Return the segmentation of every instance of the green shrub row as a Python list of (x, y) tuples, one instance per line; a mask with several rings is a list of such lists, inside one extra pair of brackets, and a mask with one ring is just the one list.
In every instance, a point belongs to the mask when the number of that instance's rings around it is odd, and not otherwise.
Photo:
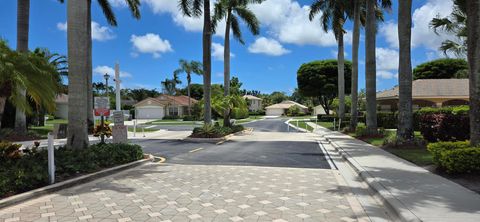
[(431, 143), (426, 147), (432, 154), (434, 163), (440, 168), (445, 170), (449, 173), (461, 173), (480, 172), (480, 147), (471, 147), (468, 141), (463, 141), (459, 142), (443, 142)]
[[(0, 197), (11, 195), (44, 186), (48, 184), (48, 172), (47, 167), (48, 163), (47, 152), (45, 149), (34, 149), (21, 152), (17, 149), (20, 147), (9, 143), (0, 143)], [(84, 149), (71, 149), (64, 147), (55, 150), (55, 156), (56, 176), (60, 181), (80, 174), (95, 172), (101, 169), (135, 161), (143, 158), (143, 152), (140, 146), (128, 144), (97, 144)], [(17, 147), (16, 149), (11, 147)]]
[(245, 129), (243, 125), (234, 125), (230, 127), (218, 126), (220, 125), (214, 124), (216, 125), (210, 124), (206, 124), (201, 127), (197, 127), (193, 129), (193, 134), (189, 136), (195, 138), (218, 138), (234, 133), (242, 131)]

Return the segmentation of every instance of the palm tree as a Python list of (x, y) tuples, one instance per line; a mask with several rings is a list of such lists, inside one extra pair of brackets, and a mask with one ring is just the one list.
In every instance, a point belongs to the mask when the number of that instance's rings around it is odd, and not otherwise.
[[(211, 111), (211, 56), (212, 34), (212, 27), (210, 13), (210, 0), (179, 0), (179, 4), (180, 8), (184, 15), (191, 17), (191, 16), (198, 17), (203, 14), (204, 23), (203, 26), (203, 35), (202, 39), (203, 49), (203, 72), (204, 102), (204, 124), (211, 124), (212, 109)], [(202, 9), (202, 4), (203, 6), (203, 12)]]
[(467, 25), (468, 33), (467, 37), (469, 69), (470, 87), (469, 86), (470, 94), (470, 142), (472, 146), (476, 146), (480, 145), (480, 59), (480, 11), (480, 0), (472, 0), (466, 1), (467, 7), (467, 18), (468, 16)]
[(399, 2), (398, 17), (401, 18), (398, 23), (399, 47), (399, 74), (398, 78), (399, 82), (399, 102), (398, 123), (397, 138), (403, 141), (410, 141), (414, 138), (413, 125), (412, 100), (412, 79), (411, 54), (411, 38), (412, 16), (411, 12), (412, 8), (412, 0), (404, 0)]
[(467, 15), (466, 0), (455, 0), (452, 13), (449, 16), (442, 18), (438, 16), (432, 19), (430, 23), (430, 27), (433, 28), (435, 33), (439, 35), (438, 30), (442, 30), (448, 33), (453, 34), (457, 37), (454, 40), (448, 39), (442, 42), (440, 48), (446, 56), (450, 52), (457, 56), (463, 58), (467, 53)]
[[(358, 96), (358, 57), (360, 34), (360, 30), (361, 26), (365, 26), (366, 14), (366, 2), (363, 0), (356, 0), (351, 2), (350, 8), (354, 11), (350, 13), (353, 14), (354, 26), (353, 30), (352, 47), (352, 74), (351, 95), (352, 103), (351, 108), (351, 112), (350, 129), (354, 131), (356, 129), (358, 121), (358, 103), (359, 105)], [(376, 18), (377, 22), (385, 20), (384, 19), (383, 13), (382, 9), (391, 10), (391, 0), (381, 0), (381, 5), (376, 7)]]
[[(29, 18), (30, 4), (30, 0), (17, 0), (17, 51), (23, 53), (28, 53), (29, 33)], [(24, 111), (20, 107), (16, 107), (15, 118), (15, 129), (16, 133), (21, 134), (26, 134), (27, 130), (26, 123), (26, 116)], [(19, 87), (19, 95), (25, 96), (26, 94), (25, 89)]]
[[(240, 27), (239, 18), (242, 19), (252, 33), (252, 34), (257, 35), (259, 34), (260, 24), (254, 13), (248, 8), (248, 4), (259, 3), (263, 2), (263, 0), (219, 0), (215, 5), (214, 14), (212, 24), (214, 31), (217, 24), (219, 22), (224, 18), (226, 22), (224, 50), (224, 96), (228, 96), (230, 91), (230, 29), (233, 33), (233, 36), (242, 44), (244, 44)], [(225, 110), (224, 115), (224, 126), (230, 126), (230, 110)]]
[[(0, 40), (0, 73), (3, 73), (0, 76), (0, 119), (3, 115), (4, 109), (6, 101), (8, 100), (23, 113), (30, 113), (31, 109), (27, 100), (33, 101), (38, 106), (42, 106), (48, 111), (52, 111), (56, 108), (54, 101), (57, 87), (57, 83), (55, 77), (52, 73), (56, 73), (56, 68), (46, 59), (33, 53), (25, 53), (12, 51), (7, 45), (5, 41)], [(26, 94), (21, 93), (20, 89), (24, 89)]]
[(375, 134), (377, 133), (376, 94), (376, 39), (375, 41), (376, 33), (375, 10), (376, 0), (366, 0), (366, 15), (365, 42), (366, 62), (365, 66), (366, 86), (366, 100), (367, 104), (366, 109), (366, 116), (367, 134)]
[(203, 75), (202, 74), (203, 72), (201, 68), (202, 64), (200, 62), (194, 61), (189, 61), (181, 59), (179, 62), (180, 68), (177, 69), (174, 73), (178, 74), (181, 73), (186, 73), (187, 82), (187, 86), (188, 106), (188, 114), (190, 117), (191, 113), (191, 97), (190, 92), (191, 78), (191, 74)]
[[(177, 91), (177, 87), (176, 86), (177, 84), (181, 84), (181, 82), (178, 77), (178, 73), (174, 73), (174, 75), (172, 79), (169, 79), (167, 78), (163, 81), (161, 83), (164, 93), (170, 96), (175, 96)], [(178, 108), (175, 105), (175, 98), (173, 98), (173, 106), (178, 112)]]
[(342, 0), (316, 0), (310, 7), (309, 18), (311, 22), (318, 13), (322, 12), (321, 20), (322, 26), (325, 32), (328, 32), (330, 25), (333, 30), (336, 39), (338, 44), (338, 51), (337, 55), (338, 59), (338, 86), (339, 108), (338, 113), (340, 119), (343, 119), (345, 115), (345, 84), (344, 69), (345, 65), (344, 52), (344, 34), (346, 33), (343, 26), (347, 18), (347, 8), (349, 5), (346, 1)]
[[(92, 50), (91, 27), (91, 0), (87, 0), (81, 3), (71, 1), (67, 2), (68, 44), (69, 53), (68, 54), (70, 71), (69, 80), (69, 116), (68, 133), (69, 133), (67, 145), (71, 147), (80, 148), (88, 144), (88, 128), (93, 126), (93, 115), (92, 111), (93, 105), (92, 80)], [(109, 24), (113, 26), (117, 26), (117, 22), (109, 1), (107, 0), (97, 0)], [(140, 0), (125, 0), (134, 18), (140, 18)], [(81, 93), (78, 95), (72, 95), (72, 93)], [(58, 0), (63, 3), (65, 0)], [(85, 111), (81, 112), (82, 108)], [(81, 89), (83, 86), (83, 92)], [(71, 27), (73, 24), (74, 28)], [(78, 8), (73, 7), (78, 6)]]

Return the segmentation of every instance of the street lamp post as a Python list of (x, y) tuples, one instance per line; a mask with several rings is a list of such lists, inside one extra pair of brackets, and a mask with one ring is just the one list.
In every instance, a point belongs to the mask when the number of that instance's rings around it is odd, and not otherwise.
[[(105, 86), (105, 95), (107, 99), (108, 102), (108, 80), (110, 76), (109, 76), (107, 72), (104, 76), (105, 82), (106, 83)], [(105, 114), (104, 112), (101, 116), (101, 126), (102, 130), (106, 131), (105, 130)], [(104, 131), (101, 135), (101, 143), (105, 143), (105, 138)]]

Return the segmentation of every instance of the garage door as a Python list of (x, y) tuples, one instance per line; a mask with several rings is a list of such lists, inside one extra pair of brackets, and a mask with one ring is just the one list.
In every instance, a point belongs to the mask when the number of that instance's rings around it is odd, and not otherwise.
[(162, 119), (164, 116), (164, 111), (163, 107), (138, 107), (136, 113), (136, 118), (139, 119)]
[(271, 109), (266, 109), (266, 115), (269, 116), (280, 116), (284, 113), (284, 109), (278, 108), (275, 108)]

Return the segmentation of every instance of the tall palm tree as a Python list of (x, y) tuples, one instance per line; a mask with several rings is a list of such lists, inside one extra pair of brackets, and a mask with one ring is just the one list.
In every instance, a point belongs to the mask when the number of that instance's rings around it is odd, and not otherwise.
[(410, 141), (414, 138), (413, 125), (412, 100), (412, 79), (411, 52), (411, 39), (412, 17), (412, 0), (403, 0), (399, 1), (398, 18), (403, 18), (398, 21), (399, 49), (399, 74), (398, 78), (399, 84), (399, 106), (398, 121), (397, 138), (403, 141)]
[(430, 23), (430, 27), (433, 28), (435, 33), (439, 35), (438, 30), (441, 30), (456, 36), (456, 39), (448, 39), (442, 42), (440, 49), (445, 53), (443, 54), (448, 55), (448, 52), (452, 53), (458, 57), (464, 58), (467, 53), (467, 15), (466, 0), (454, 0), (454, 4), (452, 13), (449, 16), (442, 18), (438, 16), (432, 19)]
[(469, 85), (470, 97), (470, 142), (472, 146), (476, 146), (480, 145), (480, 0), (470, 0), (466, 1), (467, 7), (467, 18), (468, 16), (467, 25), (468, 33), (467, 37), (469, 69), (470, 87)]
[[(17, 0), (17, 51), (23, 53), (27, 53), (29, 49), (28, 50), (29, 36), (29, 18), (30, 4), (30, 0)], [(20, 107), (16, 107), (15, 120), (15, 129), (16, 133), (21, 134), (26, 134), (27, 130), (26, 123), (26, 116), (24, 111)], [(26, 96), (26, 91), (22, 88), (18, 88), (20, 96)]]
[[(204, 102), (204, 124), (210, 124), (212, 119), (211, 96), (211, 56), (212, 34), (212, 25), (210, 13), (210, 0), (179, 0), (179, 4), (180, 8), (184, 15), (191, 17), (191, 16), (198, 17), (203, 14), (204, 23), (203, 24), (203, 35), (202, 39), (203, 49), (203, 72)], [(201, 9), (203, 4), (203, 10)]]
[[(54, 101), (57, 88), (57, 82), (55, 78), (56, 68), (50, 64), (48, 60), (41, 56), (29, 52), (25, 53), (12, 51), (8, 46), (5, 41), (0, 40), (0, 73), (3, 73), (0, 76), (0, 118), (2, 117), (7, 99), (18, 108), (21, 112), (31, 113), (31, 109), (27, 100), (33, 101), (36, 105), (41, 106), (49, 111), (53, 111), (55, 107)], [(19, 89), (24, 89), (26, 94), (21, 93)]]
[[(239, 17), (247, 26), (253, 35), (259, 35), (260, 24), (254, 13), (248, 8), (248, 4), (259, 3), (263, 2), (263, 0), (219, 0), (215, 5), (212, 26), (215, 32), (216, 24), (225, 18), (226, 24), (225, 35), (224, 50), (224, 97), (228, 96), (230, 91), (230, 29), (233, 33), (233, 36), (242, 44), (244, 44), (240, 28)], [(224, 113), (224, 126), (230, 126), (230, 110), (226, 109)]]
[(345, 83), (344, 70), (345, 66), (344, 51), (344, 34), (346, 33), (343, 27), (347, 18), (347, 7), (350, 5), (344, 0), (316, 0), (310, 7), (309, 18), (311, 22), (318, 13), (322, 12), (322, 15), (320, 19), (322, 24), (322, 27), (326, 33), (331, 26), (335, 35), (338, 45), (338, 51), (337, 55), (338, 63), (338, 86), (339, 108), (338, 113), (340, 119), (343, 119), (345, 115)]
[(366, 62), (365, 66), (366, 86), (366, 116), (367, 134), (377, 134), (377, 116), (376, 112), (377, 110), (376, 100), (376, 39), (375, 41), (376, 33), (375, 10), (376, 0), (366, 0), (366, 15), (365, 42)]
[[(366, 4), (365, 0), (355, 0), (350, 2), (351, 4), (350, 8), (353, 9), (352, 16), (354, 25), (353, 29), (352, 48), (352, 74), (351, 95), (352, 103), (351, 108), (351, 112), (350, 129), (355, 130), (357, 126), (358, 120), (358, 68), (358, 54), (359, 50), (360, 30), (361, 26), (365, 26), (366, 21)], [(376, 6), (376, 18), (377, 22), (384, 21), (383, 10), (390, 10), (392, 4), (391, 0), (381, 0), (379, 5)]]
[[(77, 3), (67, 2), (67, 12), (69, 56), (69, 65), (71, 73), (69, 76), (69, 118), (68, 131), (69, 133), (67, 145), (76, 148), (80, 148), (88, 144), (88, 128), (93, 126), (93, 115), (92, 111), (93, 105), (92, 80), (92, 50), (91, 27), (91, 0), (85, 0), (86, 7), (81, 3)], [(109, 0), (97, 0), (109, 24), (113, 26), (117, 26), (117, 22), (111, 6)], [(125, 0), (134, 18), (140, 18), (140, 0)], [(71, 95), (70, 84), (74, 85), (72, 88), (83, 86), (83, 92), (77, 91), (78, 89), (72, 90), (76, 93), (80, 92), (81, 94), (86, 93), (82, 98), (77, 95)], [(71, 23), (75, 27), (76, 31), (71, 31)], [(77, 34), (77, 32), (82, 32), (80, 36), (69, 36)], [(87, 131), (84, 136), (84, 126)], [(77, 10), (74, 6), (80, 6)], [(80, 110), (74, 111), (75, 107)], [(77, 107), (81, 104), (83, 108)], [(63, 3), (65, 0), (58, 0)], [(80, 114), (81, 109), (85, 110)], [(82, 80), (81, 75), (85, 75)], [(75, 136), (76, 132), (80, 136)], [(77, 118), (75, 115), (81, 115)], [(70, 12), (72, 15), (68, 15)], [(72, 117), (70, 114), (72, 111)], [(75, 55), (72, 54), (79, 53)]]
[(188, 106), (188, 110), (187, 110), (189, 117), (191, 114), (191, 97), (190, 92), (191, 78), (191, 74), (203, 75), (202, 74), (203, 72), (201, 68), (202, 64), (200, 62), (194, 61), (189, 61), (181, 59), (179, 62), (180, 69), (179, 67), (174, 73), (178, 74), (181, 73), (186, 73), (187, 82), (187, 86)]

